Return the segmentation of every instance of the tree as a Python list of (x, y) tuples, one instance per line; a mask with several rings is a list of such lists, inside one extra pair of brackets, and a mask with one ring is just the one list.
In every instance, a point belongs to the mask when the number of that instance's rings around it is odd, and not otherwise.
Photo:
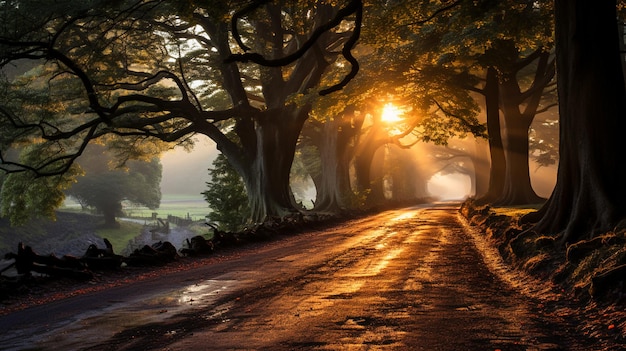
[(248, 206), (248, 199), (244, 183), (239, 175), (228, 162), (224, 155), (219, 154), (213, 162), (213, 168), (208, 170), (212, 180), (207, 183), (207, 190), (201, 193), (209, 204), (210, 212), (208, 217), (212, 222), (216, 222), (223, 230), (232, 231), (240, 230), (246, 223), (249, 217), (250, 208)]
[[(530, 54), (524, 55), (514, 47), (515, 43), (511, 42), (504, 43), (505, 48), (496, 50), (497, 54), (501, 56), (507, 52), (514, 55), (507, 64), (498, 66), (501, 71), (499, 93), (500, 108), (503, 113), (504, 127), (504, 152), (505, 160), (504, 187), (501, 196), (493, 202), (499, 205), (518, 205), (544, 202), (535, 192), (530, 182), (529, 159), (529, 138), (530, 126), (538, 112), (544, 90), (553, 78), (555, 73), (553, 60), (542, 46)], [(525, 89), (521, 89), (518, 77), (521, 70), (531, 65), (534, 61), (538, 62), (533, 66), (534, 76), (530, 85)]]
[(351, 200), (355, 197), (350, 185), (349, 169), (356, 137), (360, 132), (364, 118), (353, 106), (347, 106), (344, 110), (333, 116), (327, 116), (323, 122), (314, 113), (303, 129), (301, 145), (311, 147), (315, 152), (315, 160), (307, 159), (303, 160), (304, 164), (312, 178), (316, 188), (316, 197), (314, 210), (321, 212), (337, 213), (355, 206)]
[(103, 146), (95, 145), (90, 145), (87, 150), (77, 161), (85, 173), (83, 177), (78, 177), (77, 182), (67, 190), (67, 194), (77, 200), (81, 205), (94, 208), (104, 216), (105, 226), (110, 227), (115, 227), (119, 226), (114, 217), (122, 215), (122, 201), (129, 201), (134, 204), (146, 206), (151, 209), (159, 208), (161, 197), (160, 187), (162, 167), (159, 158), (153, 158), (148, 161), (135, 160), (127, 161), (125, 165), (116, 166), (112, 164), (113, 156)]
[[(433, 97), (440, 106), (444, 114), (461, 116), (459, 105), (464, 90), (484, 95), (492, 165), (491, 188), (484, 200), (506, 204), (535, 202), (539, 199), (531, 188), (528, 166), (528, 129), (535, 115), (546, 103), (542, 101), (543, 91), (554, 74), (552, 60), (549, 55), (551, 44), (551, 17), (547, 6), (534, 1), (483, 1), (475, 2), (455, 1), (443, 6), (437, 1), (423, 2), (414, 10), (407, 5), (397, 4), (401, 11), (395, 15), (400, 21), (398, 30), (407, 31), (412, 52), (413, 67), (406, 72), (408, 76), (427, 89), (441, 89), (451, 96), (457, 96), (455, 103), (448, 103), (449, 99)], [(500, 126), (500, 110), (504, 123)]]
[[(64, 174), (89, 142), (105, 138), (119, 139), (130, 154), (139, 155), (148, 153), (144, 146), (148, 140), (189, 145), (195, 132), (209, 136), (243, 179), (248, 193), (253, 221), (261, 221), (270, 216), (284, 216), (295, 211), (289, 187), (289, 172), (299, 134), (311, 106), (291, 104), (288, 97), (314, 89), (326, 94), (341, 87), (355, 74), (355, 61), (350, 52), (358, 38), (359, 24), (350, 28), (350, 23), (360, 21), (360, 1), (351, 1), (343, 6), (334, 7), (327, 1), (304, 1), (279, 4), (257, 2), (233, 14), (233, 10), (240, 2), (181, 3), (172, 1), (116, 2), (97, 1), (74, 7), (67, 1), (50, 6), (41, 5), (32, 26), (6, 25), (0, 35), (0, 69), (21, 61), (36, 61), (43, 68), (38, 89), (47, 100), (72, 101), (72, 110), (68, 113), (34, 101), (25, 95), (0, 101), (2, 124), (11, 127), (4, 130), (3, 150), (17, 142), (45, 141), (38, 147), (50, 148), (52, 157), (27, 165), (1, 155), (2, 170), (9, 173), (32, 172), (36, 177)], [(325, 87), (318, 86), (327, 68), (341, 58), (353, 65), (345, 79)], [(2, 2), (16, 21), (27, 18), (26, 6), (14, 6), (17, 2)], [(32, 81), (21, 85), (5, 81), (11, 94), (16, 95), (34, 85)], [(242, 48), (257, 52), (235, 56), (229, 28)], [(22, 114), (24, 101), (39, 114)]]
[(615, 0), (598, 3), (585, 1), (555, 0), (554, 5), (557, 69), (557, 82), (559, 101), (560, 136), (559, 149), (560, 158), (555, 189), (548, 201), (538, 212), (526, 217), (526, 221), (537, 221), (532, 230), (540, 233), (558, 234), (562, 244), (572, 243), (612, 229), (626, 217), (626, 164), (625, 155), (617, 151), (622, 149), (621, 139), (626, 126), (626, 91), (620, 53), (620, 43), (622, 39), (618, 35), (616, 5)]

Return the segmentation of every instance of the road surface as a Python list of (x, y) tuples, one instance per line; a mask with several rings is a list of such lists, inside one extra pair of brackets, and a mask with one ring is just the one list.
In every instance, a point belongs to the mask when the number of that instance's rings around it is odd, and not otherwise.
[(405, 350), (595, 350), (593, 346), (573, 332), (576, 320), (542, 315), (541, 306), (554, 296), (530, 279), (508, 272), (475, 232), (466, 225), (453, 204), (440, 204), (389, 211), (318, 232), (305, 233), (267, 244), (212, 264), (150, 280), (129, 283), (124, 286), (65, 299), (0, 317), (0, 350), (36, 349), (41, 350)]

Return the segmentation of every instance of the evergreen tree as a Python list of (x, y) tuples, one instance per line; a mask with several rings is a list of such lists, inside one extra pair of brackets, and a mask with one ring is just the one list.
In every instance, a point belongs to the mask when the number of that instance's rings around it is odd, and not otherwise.
[(202, 193), (212, 211), (207, 215), (211, 222), (216, 222), (223, 230), (232, 231), (236, 231), (241, 229), (249, 217), (250, 213), (247, 194), (244, 183), (239, 175), (229, 163), (224, 154), (219, 154), (212, 164), (214, 168), (208, 170), (211, 177), (211, 181), (207, 183), (207, 190)]

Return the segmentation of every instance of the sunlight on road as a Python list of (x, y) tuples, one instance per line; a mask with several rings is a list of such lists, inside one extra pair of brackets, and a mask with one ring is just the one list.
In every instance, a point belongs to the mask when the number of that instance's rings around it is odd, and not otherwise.
[(415, 217), (418, 212), (414, 211), (405, 211), (401, 214), (391, 219), (393, 221), (400, 221), (409, 219)]
[(378, 263), (378, 264), (369, 270), (369, 275), (378, 275), (381, 271), (387, 267), (389, 263), (401, 254), (404, 250), (404, 248), (400, 248), (392, 250)]
[(375, 276), (381, 273), (389, 264), (392, 261), (401, 254), (404, 250), (404, 248), (397, 248), (389, 251), (385, 256), (381, 257), (375, 257), (374, 259), (370, 260), (360, 263), (355, 264), (355, 269), (349, 271), (342, 274), (342, 276), (349, 277), (366, 277)]

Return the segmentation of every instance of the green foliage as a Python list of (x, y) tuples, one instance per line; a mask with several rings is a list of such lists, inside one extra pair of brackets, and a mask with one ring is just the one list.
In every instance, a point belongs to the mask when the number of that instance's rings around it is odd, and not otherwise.
[(63, 191), (72, 181), (68, 179), (73, 175), (70, 172), (63, 175), (47, 177), (36, 177), (32, 172), (23, 172), (10, 174), (4, 178), (0, 195), (0, 199), (1, 205), (0, 210), (3, 217), (8, 217), (13, 225), (19, 225), (24, 224), (30, 217), (42, 217), (55, 218), (55, 211), (63, 202), (65, 198)]
[(232, 167), (221, 153), (213, 162), (213, 168), (208, 170), (212, 180), (207, 183), (207, 190), (202, 193), (209, 206), (212, 210), (208, 216), (211, 222), (216, 222), (223, 230), (232, 231), (236, 231), (242, 228), (246, 223), (250, 215), (247, 193), (245, 187), (241, 178)]
[(84, 206), (93, 207), (100, 212), (107, 214), (118, 215), (121, 210), (121, 202), (126, 200), (138, 205), (142, 205), (154, 210), (159, 207), (161, 197), (160, 186), (162, 167), (158, 158), (154, 158), (149, 161), (132, 160), (126, 162), (126, 168), (111, 168), (114, 158), (103, 146), (92, 145), (78, 161), (80, 165), (85, 172), (85, 176), (79, 178), (76, 184), (66, 192)]
[(362, 209), (367, 208), (368, 203), (367, 202), (370, 192), (371, 194), (371, 189), (366, 189), (362, 191), (354, 190), (352, 192), (344, 193), (342, 200), (346, 207), (352, 209)]
[[(12, 225), (19, 225), (24, 223), (31, 217), (40, 217), (55, 218), (55, 209), (61, 205), (65, 198), (64, 190), (70, 187), (76, 177), (80, 172), (78, 167), (72, 166), (69, 170), (61, 174), (48, 177), (38, 177), (35, 172), (25, 171), (6, 174), (0, 179), (2, 186), (0, 193), (0, 214), (10, 219)], [(55, 150), (42, 148), (40, 143), (23, 149), (19, 157), (21, 161), (38, 163), (40, 157)], [(47, 168), (43, 164), (41, 168)]]

